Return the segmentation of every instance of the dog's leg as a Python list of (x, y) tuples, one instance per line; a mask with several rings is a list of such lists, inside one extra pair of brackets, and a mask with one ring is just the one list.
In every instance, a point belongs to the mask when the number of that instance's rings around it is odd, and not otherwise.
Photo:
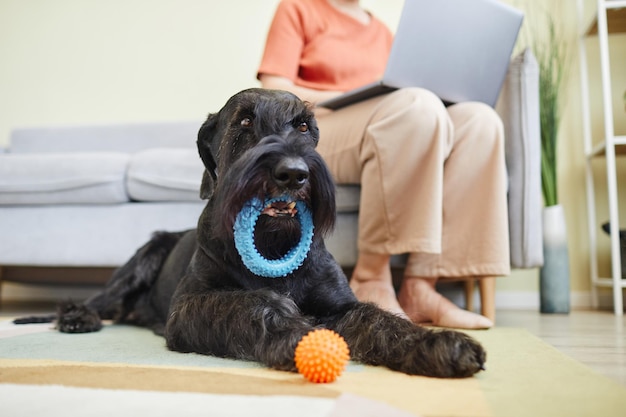
[(160, 232), (154, 234), (151, 240), (139, 249), (127, 263), (115, 271), (103, 290), (88, 299), (82, 305), (71, 302), (60, 303), (57, 310), (57, 329), (62, 332), (71, 333), (86, 333), (100, 330), (102, 326), (101, 319), (122, 319), (132, 311), (139, 293), (147, 291), (154, 283), (165, 260), (174, 247), (186, 232), (172, 233)]
[(352, 359), (366, 364), (387, 366), (391, 369), (409, 374), (436, 377), (468, 377), (483, 369), (486, 355), (480, 344), (470, 337), (460, 332), (431, 330), (415, 325), (409, 321), (382, 310), (372, 304), (356, 303), (351, 309), (326, 325), (341, 334), (349, 345)]
[(295, 347), (302, 337), (313, 329), (312, 321), (301, 314), (295, 303), (290, 299), (268, 290), (254, 291), (222, 291), (196, 295), (184, 295), (177, 299), (173, 305), (165, 332), (168, 348), (175, 351), (199, 353), (260, 362), (271, 368), (280, 370), (295, 371), (294, 355)]

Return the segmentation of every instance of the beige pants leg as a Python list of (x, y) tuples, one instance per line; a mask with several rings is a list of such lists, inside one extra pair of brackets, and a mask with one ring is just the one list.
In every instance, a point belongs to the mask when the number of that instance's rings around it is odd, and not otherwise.
[(507, 183), (503, 130), (501, 122), (494, 110), (484, 104), (474, 103), (461, 103), (447, 109), (454, 126), (453, 147), (445, 163), (443, 190), (443, 229), (441, 254), (414, 253), (410, 256), (406, 274), (414, 276), (435, 277), (455, 277), (508, 275), (510, 271), (509, 252), (508, 215), (506, 195)]
[(362, 187), (359, 221), (359, 251), (389, 254), (410, 253), (407, 274), (428, 277), (452, 277), (474, 275), (504, 275), (509, 271), (506, 187), (502, 125), (495, 112), (487, 106), (475, 103), (460, 104), (446, 109), (438, 98), (424, 89), (404, 89), (318, 117), (321, 137), (318, 149), (327, 162), (337, 181), (341, 183), (360, 183)]

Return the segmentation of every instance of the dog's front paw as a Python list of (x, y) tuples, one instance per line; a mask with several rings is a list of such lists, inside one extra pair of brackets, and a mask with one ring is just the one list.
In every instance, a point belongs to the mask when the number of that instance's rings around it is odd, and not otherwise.
[(425, 350), (421, 352), (426, 355), (425, 362), (422, 362), (424, 369), (423, 375), (435, 377), (458, 378), (469, 377), (480, 371), (485, 369), (486, 353), (482, 346), (474, 339), (464, 333), (445, 330), (447, 331), (433, 331), (423, 336), (422, 345)]
[(99, 331), (102, 327), (102, 322), (97, 312), (84, 305), (77, 305), (71, 302), (68, 302), (59, 304), (57, 311), (57, 323), (56, 328), (60, 331), (66, 333), (85, 333)]

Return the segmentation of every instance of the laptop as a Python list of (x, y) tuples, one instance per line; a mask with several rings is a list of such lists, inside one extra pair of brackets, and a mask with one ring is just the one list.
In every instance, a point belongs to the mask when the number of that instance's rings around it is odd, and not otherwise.
[(497, 0), (405, 0), (399, 23), (383, 77), (378, 81), (345, 93), (335, 98), (318, 103), (322, 107), (336, 109), (401, 88), (410, 87), (421, 87), (436, 93), (446, 104), (467, 101), (480, 101), (494, 107), (507, 71), (511, 56), (523, 19), (522, 12)]

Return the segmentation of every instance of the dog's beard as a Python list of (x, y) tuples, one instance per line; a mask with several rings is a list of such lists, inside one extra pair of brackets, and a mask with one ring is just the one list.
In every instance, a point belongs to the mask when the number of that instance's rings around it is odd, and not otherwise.
[(298, 245), (301, 235), (301, 225), (296, 217), (261, 215), (257, 222), (254, 233), (254, 237), (256, 248), (263, 257), (270, 260), (279, 259), (286, 255), (294, 246)]

